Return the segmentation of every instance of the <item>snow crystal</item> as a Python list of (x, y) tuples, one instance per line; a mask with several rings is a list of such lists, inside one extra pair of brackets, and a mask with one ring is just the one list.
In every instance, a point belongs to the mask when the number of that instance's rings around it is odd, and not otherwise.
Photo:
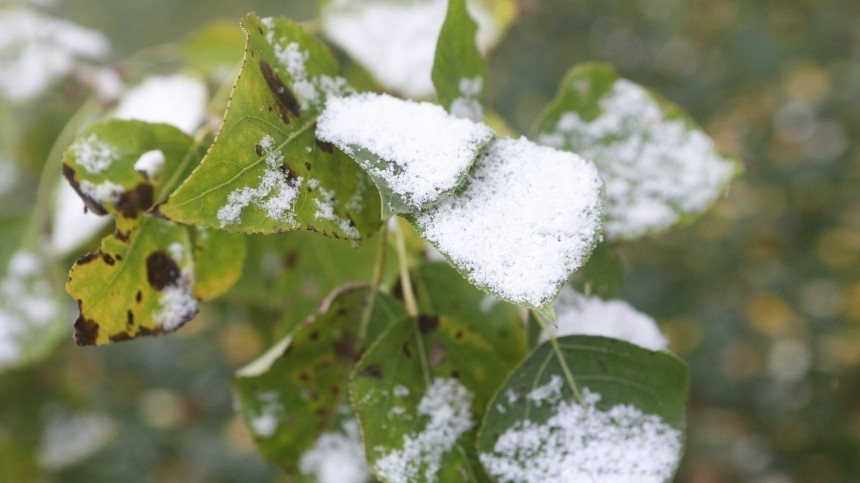
[(343, 233), (347, 239), (358, 240), (361, 238), (359, 231), (353, 225), (350, 220), (340, 216), (335, 213), (335, 192), (319, 186), (318, 180), (313, 179), (309, 181), (308, 185), (311, 186), (311, 182), (316, 182), (313, 187), (316, 191), (318, 198), (314, 199), (314, 203), (316, 210), (314, 216), (315, 219), (321, 219), (334, 222)]
[(256, 416), (251, 417), (248, 421), (251, 430), (255, 436), (263, 438), (271, 437), (275, 432), (279, 424), (279, 416), (283, 411), (283, 407), (280, 401), (280, 396), (275, 392), (264, 392), (256, 395), (260, 408)]
[(385, 162), (385, 168), (359, 159), (363, 167), (373, 175), (382, 178), (391, 190), (416, 208), (436, 200), (440, 195), (455, 188), (473, 161), (476, 153), (494, 134), (488, 126), (449, 115), (439, 105), (400, 100), (384, 94), (360, 94), (342, 98), (334, 98), (329, 101), (318, 122), (317, 137), (335, 144), (347, 153), (353, 154), (358, 149), (368, 151)]
[(483, 89), (483, 78), (479, 76), (472, 78), (462, 78), (459, 82), (459, 89), (461, 96), (455, 99), (450, 106), (450, 110), (451, 114), (457, 117), (469, 119), (477, 122), (483, 120), (483, 109), (479, 97)]
[(583, 405), (562, 402), (547, 421), (539, 423), (530, 420), (518, 421), (497, 439), (492, 452), (482, 453), (480, 459), (488, 473), (503, 482), (533, 483), (554, 482), (590, 482), (595, 481), (613, 483), (644, 482), (663, 482), (669, 480), (679, 459), (682, 446), (681, 433), (667, 424), (658, 416), (644, 413), (631, 405), (616, 405), (605, 411), (595, 407), (602, 397), (583, 387)]
[(550, 301), (571, 272), (580, 267), (600, 233), (601, 214), (600, 201), (601, 182), (594, 166), (573, 154), (537, 145), (523, 138), (494, 141), (476, 161), (474, 171), (467, 179), (464, 190), (443, 200), (439, 205), (419, 214), (416, 221), (424, 235), (462, 271), (471, 282), (516, 303), (540, 307)]
[(103, 141), (96, 134), (91, 134), (88, 136), (80, 137), (71, 147), (75, 163), (83, 168), (90, 174), (97, 174), (102, 172), (111, 166), (111, 164), (119, 159), (119, 155), (113, 146)]
[(0, 96), (17, 103), (32, 99), (47, 89), (53, 81), (69, 74), (80, 65), (79, 58), (96, 59), (104, 58), (110, 49), (108, 40), (99, 32), (81, 27), (73, 23), (49, 17), (28, 9), (9, 8), (0, 10), (0, 92)]
[(29, 332), (40, 330), (57, 318), (60, 308), (55, 300), (50, 297), (51, 291), (48, 281), (43, 276), (44, 267), (38, 255), (29, 251), (21, 250), (14, 253), (8, 261), (4, 278), (0, 279), (0, 368), (15, 365), (22, 356), (22, 351), (26, 345)]
[[(443, 456), (453, 448), (460, 436), (471, 429), (474, 424), (471, 412), (473, 395), (455, 379), (441, 379), (435, 379), (422, 398), (418, 407), (418, 413), (429, 418), (423, 431), (404, 437), (402, 449), (391, 452), (377, 460), (373, 466), (374, 470), (380, 478), (391, 483), (405, 483), (417, 480), (419, 474), (423, 469), (423, 479), (427, 481), (435, 481)], [(382, 452), (383, 448), (376, 448), (376, 452)]]
[(275, 145), (275, 141), (270, 135), (265, 135), (260, 141), (259, 145), (262, 151), (266, 165), (264, 172), (259, 179), (259, 184), (256, 188), (246, 187), (236, 189), (228, 195), (227, 204), (218, 211), (217, 216), (222, 228), (239, 222), (242, 211), (252, 203), (264, 210), (269, 218), (291, 224), (295, 224), (293, 205), (298, 196), (303, 177), (298, 177), (288, 181), (281, 170), (284, 162), (284, 156)]
[(313, 475), (318, 483), (364, 483), (369, 480), (370, 474), (365, 460), (361, 437), (358, 424), (354, 419), (350, 419), (340, 424), (340, 430), (325, 433), (318, 437), (311, 449), (302, 454), (299, 464), (299, 468), (302, 473), (308, 475)]
[[(557, 326), (554, 330), (557, 336), (570, 335), (595, 335), (620, 339), (651, 350), (667, 350), (667, 341), (654, 320), (649, 316), (638, 311), (623, 300), (603, 300), (598, 297), (588, 297), (566, 287), (560, 294), (556, 304)], [(546, 335), (542, 333), (541, 340), (546, 340)]]
[(49, 419), (42, 433), (38, 459), (41, 466), (49, 470), (58, 470), (82, 461), (91, 456), (107, 445), (116, 433), (116, 425), (109, 419), (103, 415), (91, 413), (85, 413), (69, 416), (55, 415)]
[(535, 406), (540, 407), (545, 403), (552, 405), (558, 403), (561, 399), (562, 395), (561, 391), (563, 386), (563, 382), (561, 377), (553, 373), (550, 380), (547, 384), (538, 387), (534, 389), (526, 396), (528, 400), (532, 402)]
[(61, 178), (58, 183), (50, 242), (53, 253), (62, 256), (70, 253), (79, 247), (108, 225), (111, 220), (110, 217), (100, 216), (86, 210), (84, 202), (69, 184), (66, 178)]
[[(324, 34), (363, 66), (385, 87), (414, 98), (429, 97), (434, 91), (431, 74), (438, 39), (447, 9), (447, 0), (421, 0), (409, 2), (394, 2), (383, 0), (336, 0), (328, 3), (322, 12), (322, 26)], [(499, 40), (501, 33), (497, 20), (479, 1), (468, 1), (469, 12), (478, 24), (477, 44), (481, 50), (485, 51)]]
[(645, 89), (627, 80), (620, 79), (615, 82), (611, 93), (601, 100), (602, 115), (593, 120), (585, 121), (575, 112), (563, 113), (553, 130), (542, 132), (538, 139), (542, 144), (573, 151), (595, 162), (606, 185), (607, 201), (606, 235), (611, 239), (634, 238), (655, 230), (665, 229), (678, 222), (682, 213), (702, 212), (722, 191), (722, 187), (733, 177), (734, 165), (717, 154), (711, 140), (699, 130), (690, 127), (682, 119), (667, 119), (660, 105)]
[(129, 119), (169, 124), (191, 135), (203, 122), (208, 95), (206, 85), (201, 79), (179, 74), (172, 75), (147, 77), (142, 83), (130, 90), (123, 96), (113, 116), (118, 119)]
[(135, 171), (141, 172), (149, 179), (153, 179), (161, 170), (166, 160), (164, 153), (160, 150), (152, 150), (143, 153), (135, 163), (134, 166)]
[(101, 204), (108, 202), (112, 203), (116, 203), (125, 192), (125, 189), (120, 185), (108, 180), (99, 183), (95, 183), (85, 180), (80, 182), (79, 187), (81, 193)]

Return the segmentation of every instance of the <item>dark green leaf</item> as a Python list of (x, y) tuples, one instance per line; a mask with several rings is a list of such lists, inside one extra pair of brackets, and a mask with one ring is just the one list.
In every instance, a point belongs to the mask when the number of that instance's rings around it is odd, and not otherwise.
[(468, 14), (466, 7), (466, 0), (449, 0), (445, 21), (442, 27), (436, 49), (432, 75), (439, 102), (452, 114), (477, 121), (483, 120), (483, 107), (485, 103), (488, 68), (476, 45), (477, 25)]

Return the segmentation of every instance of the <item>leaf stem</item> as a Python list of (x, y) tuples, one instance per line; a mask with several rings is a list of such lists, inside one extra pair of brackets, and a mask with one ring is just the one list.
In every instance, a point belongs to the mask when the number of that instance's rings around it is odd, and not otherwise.
[(409, 271), (405, 239), (401, 228), (398, 224), (394, 229), (400, 272), (401, 284), (407, 311), (410, 316), (417, 317), (419, 312), (417, 307), (410, 275)]
[(553, 351), (556, 355), (565, 377), (566, 381), (571, 389), (572, 392), (575, 399), (580, 405), (584, 405), (584, 401), (572, 374), (569, 368), (558, 343), (555, 334), (546, 323), (542, 314), (536, 310), (532, 310), (536, 319), (547, 336), (553, 349)]
[(359, 328), (358, 339), (363, 342), (366, 338), (370, 319), (381, 283), (386, 259), (387, 239), (387, 223), (384, 222), (378, 234), (380, 238), (371, 281), (371, 291), (366, 306), (364, 310)]

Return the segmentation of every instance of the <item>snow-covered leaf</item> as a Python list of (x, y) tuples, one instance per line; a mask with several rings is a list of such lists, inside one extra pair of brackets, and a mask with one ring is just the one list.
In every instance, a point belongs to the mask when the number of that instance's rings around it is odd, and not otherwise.
[(737, 163), (720, 156), (710, 138), (687, 116), (677, 107), (630, 81), (620, 78), (612, 67), (604, 65), (585, 65), (573, 69), (566, 75), (556, 98), (536, 124), (535, 137), (542, 144), (574, 152), (595, 163), (605, 183), (607, 196), (605, 232), (609, 240), (630, 239), (667, 229), (704, 211), (724, 190), (730, 180), (739, 170)]
[[(321, 14), (323, 33), (372, 74), (384, 87), (412, 98), (427, 98), (434, 92), (431, 74), (437, 42), (446, 14), (447, 0), (328, 0), (323, 3)], [(517, 0), (468, 0), (467, 5), (471, 16), (478, 22), (477, 44), (483, 53), (499, 42), (508, 27), (517, 15)]]
[(377, 230), (380, 224), (378, 195), (362, 170), (344, 154), (329, 144), (316, 140), (313, 129), (326, 98), (342, 93), (346, 86), (344, 80), (337, 76), (337, 63), (325, 46), (287, 18), (259, 18), (250, 13), (242, 23), (248, 37), (243, 67), (233, 91), (223, 124), (213, 145), (200, 165), (159, 210), (170, 219), (183, 223), (247, 233), (273, 233), (294, 230), (316, 231), (327, 236), (358, 241)]
[(508, 301), (551, 312), (551, 305), (556, 295), (571, 273), (584, 264), (601, 234), (601, 182), (593, 165), (573, 154), (534, 144), (524, 139), (506, 139), (493, 141), (477, 160), (462, 189), (436, 206), (415, 215), (414, 220), (424, 237), (436, 246), (471, 283)]
[(467, 0), (450, 0), (446, 17), (439, 36), (432, 73), (432, 78), (439, 102), (453, 115), (475, 121), (484, 120), (483, 107), (485, 102), (488, 67), (477, 49), (476, 38), (478, 27), (469, 15), (466, 8)]
[(558, 339), (562, 353), (581, 392), (582, 401), (577, 401), (565, 380), (559, 360), (548, 342), (543, 344), (520, 365), (496, 394), (489, 406), (478, 438), (478, 449), (483, 466), (496, 481), (532, 483), (552, 481), (670, 482), (683, 450), (684, 410), (688, 384), (686, 364), (668, 353), (650, 351), (621, 341), (599, 337), (567, 336)]
[(333, 143), (349, 154), (369, 173), (381, 193), (386, 214), (408, 213), (434, 204), (459, 186), (482, 148), (493, 138), (493, 132), (488, 126), (449, 115), (439, 105), (402, 100), (386, 95), (368, 93), (330, 99), (316, 129), (320, 139)]
[[(295, 471), (299, 464), (299, 455), (311, 448), (317, 438), (330, 428), (342, 404), (350, 371), (361, 355), (364, 345), (360, 338), (359, 329), (370, 292), (370, 288), (353, 286), (340, 289), (329, 297), (316, 315), (300, 326), (293, 332), (279, 356), (266, 367), (262, 362), (251, 363), (252, 370), (241, 370), (234, 381), (234, 389), (241, 416), (253, 435), (261, 453), (290, 471)], [(368, 321), (367, 341), (373, 340), (389, 325), (405, 317), (405, 311), (399, 303), (378, 293)]]

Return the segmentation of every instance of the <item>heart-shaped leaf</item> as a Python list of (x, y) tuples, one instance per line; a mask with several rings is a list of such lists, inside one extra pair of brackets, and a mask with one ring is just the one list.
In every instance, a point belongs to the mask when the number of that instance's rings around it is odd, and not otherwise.
[(630, 81), (620, 78), (610, 65), (585, 65), (573, 69), (566, 76), (555, 99), (538, 121), (534, 137), (542, 144), (574, 152), (595, 163), (606, 186), (606, 235), (610, 240), (636, 238), (649, 233), (659, 232), (701, 213), (722, 193), (730, 180), (740, 169), (737, 163), (718, 154), (713, 143), (695, 123), (677, 107)]
[(337, 63), (325, 46), (295, 23), (285, 18), (259, 18), (251, 14), (242, 22), (248, 39), (242, 71), (234, 88), (222, 127), (213, 145), (200, 165), (159, 210), (165, 216), (178, 222), (247, 233), (274, 233), (292, 230), (316, 231), (327, 236), (358, 241), (377, 230), (380, 224), (378, 197), (366, 175), (345, 155), (329, 144), (317, 141), (313, 132), (322, 106), (329, 97), (342, 93), (346, 86), (344, 80), (337, 76)]
[(478, 449), (483, 467), (499, 482), (591, 481), (620, 481), (663, 482), (670, 481), (683, 452), (684, 410), (688, 384), (686, 364), (666, 352), (653, 352), (621, 341), (599, 337), (569, 336), (557, 339), (561, 353), (582, 393), (579, 399), (566, 382), (558, 354), (554, 353), (549, 342), (543, 344), (522, 363), (498, 391), (489, 406), (479, 434)]

